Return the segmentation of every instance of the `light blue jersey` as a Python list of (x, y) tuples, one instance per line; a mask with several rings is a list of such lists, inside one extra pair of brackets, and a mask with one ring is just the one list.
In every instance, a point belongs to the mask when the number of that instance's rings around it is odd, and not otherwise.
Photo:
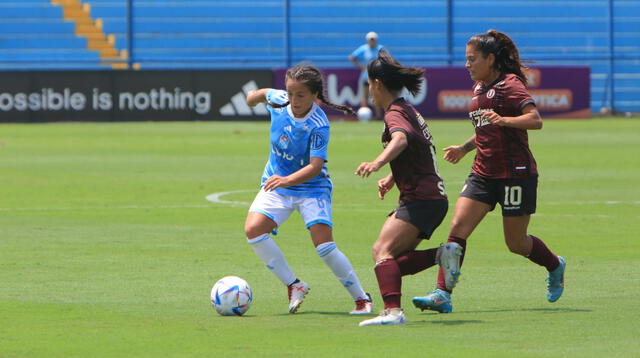
[[(311, 157), (321, 157), (326, 163), (329, 138), (329, 122), (323, 110), (314, 103), (312, 108), (304, 118), (295, 118), (290, 107), (274, 108), (267, 104), (267, 108), (271, 115), (270, 142), (270, 155), (262, 176), (262, 185), (271, 176), (275, 174), (282, 176), (287, 176), (308, 165)], [(285, 188), (276, 188), (275, 192), (284, 195), (307, 198), (323, 198), (331, 201), (332, 185), (327, 169), (324, 165), (319, 175), (301, 184)], [(283, 104), (289, 101), (286, 91), (278, 90), (270, 90), (266, 96), (268, 103)]]
[[(378, 57), (379, 51), (383, 49), (384, 47), (378, 44), (375, 48), (371, 48), (368, 44), (363, 44), (351, 53), (351, 55), (358, 60), (358, 61), (366, 66), (373, 60)], [(368, 81), (367, 69), (363, 70), (362, 71), (359, 79), (360, 83)]]

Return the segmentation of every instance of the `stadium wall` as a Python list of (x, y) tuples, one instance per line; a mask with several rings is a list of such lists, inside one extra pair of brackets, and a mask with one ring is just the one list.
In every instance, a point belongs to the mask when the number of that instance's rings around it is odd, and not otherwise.
[[(481, 3), (468, 0), (410, 1), (372, 0), (368, 1), (244, 0), (227, 1), (219, 0), (82, 0), (83, 8), (108, 39), (112, 39), (115, 51), (129, 55), (120, 59), (124, 67), (148, 69), (271, 69), (285, 67), (303, 60), (311, 61), (324, 69), (349, 66), (346, 56), (356, 47), (364, 42), (363, 35), (372, 30), (380, 33), (380, 41), (404, 64), (422, 66), (462, 66), (464, 62), (464, 46), (469, 36), (494, 28), (508, 33), (518, 44), (522, 56), (533, 66), (564, 66), (585, 65), (591, 68), (589, 87), (591, 111), (598, 112), (602, 108), (620, 111), (640, 112), (640, 28), (640, 1), (615, 0), (525, 1), (488, 0)], [(64, 9), (48, 0), (0, 0), (0, 68), (16, 70), (79, 69), (104, 70), (105, 64), (99, 53), (88, 49), (91, 39), (76, 36), (82, 25), (63, 19)], [(79, 0), (63, 0), (54, 2), (79, 2)]]
[[(243, 119), (248, 120), (268, 120), (268, 112), (264, 105), (249, 107), (246, 103), (246, 96), (249, 91), (267, 87), (284, 88), (284, 69), (271, 70), (169, 70), (111, 71), (52, 71), (0, 72), (0, 122), (99, 121), (166, 121)], [(541, 67), (532, 69), (528, 73), (531, 91), (544, 117), (589, 117), (589, 92), (582, 89), (589, 83), (589, 67)], [(468, 105), (471, 100), (471, 82), (465, 69), (457, 67), (426, 67), (423, 89), (417, 96), (405, 95), (427, 118), (466, 118)], [(325, 70), (325, 85), (329, 102), (355, 107), (359, 105), (362, 94), (357, 84), (360, 71), (350, 68)], [(326, 107), (327, 114), (335, 119), (356, 119)]]

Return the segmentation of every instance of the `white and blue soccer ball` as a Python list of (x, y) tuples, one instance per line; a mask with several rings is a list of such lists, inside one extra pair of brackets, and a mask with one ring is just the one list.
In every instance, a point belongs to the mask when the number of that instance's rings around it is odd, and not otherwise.
[(210, 297), (212, 305), (219, 314), (225, 316), (240, 316), (247, 312), (251, 305), (252, 301), (252, 292), (248, 283), (240, 277), (234, 276), (226, 276), (217, 281), (212, 288)]
[(360, 122), (368, 122), (372, 119), (373, 115), (373, 114), (372, 110), (368, 107), (360, 107), (357, 111), (357, 117)]

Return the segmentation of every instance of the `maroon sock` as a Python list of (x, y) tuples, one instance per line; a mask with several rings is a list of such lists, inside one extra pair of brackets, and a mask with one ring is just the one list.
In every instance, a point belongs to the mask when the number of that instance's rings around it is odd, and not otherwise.
[[(466, 239), (459, 238), (454, 236), (449, 236), (447, 243), (448, 242), (454, 242), (459, 244), (462, 248), (462, 254), (460, 260), (460, 268), (463, 262), (466, 251)], [(447, 289), (445, 284), (444, 273), (440, 267), (438, 271), (437, 285), (438, 289), (440, 289), (452, 293), (452, 290)]]
[(396, 308), (401, 308), (401, 286), (402, 280), (399, 266), (395, 259), (386, 259), (376, 265), (374, 269), (379, 286), (380, 291), (383, 298), (385, 309)]
[(435, 265), (435, 260), (437, 249), (433, 247), (432, 249), (422, 250), (414, 250), (406, 252), (396, 258), (400, 270), (401, 276), (409, 275), (413, 275)]
[(532, 240), (532, 248), (531, 252), (527, 257), (528, 259), (537, 264), (546, 268), (550, 272), (554, 270), (558, 267), (560, 263), (558, 257), (550, 251), (543, 241), (536, 237), (532, 235), (528, 235)]

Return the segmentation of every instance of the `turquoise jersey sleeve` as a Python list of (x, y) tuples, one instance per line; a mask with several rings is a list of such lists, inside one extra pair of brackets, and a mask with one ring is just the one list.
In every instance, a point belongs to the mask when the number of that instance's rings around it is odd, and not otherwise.
[(310, 137), (310, 157), (318, 157), (322, 158), (326, 163), (328, 160), (327, 152), (328, 150), (328, 145), (330, 136), (330, 132), (329, 127), (320, 127), (313, 130)]

